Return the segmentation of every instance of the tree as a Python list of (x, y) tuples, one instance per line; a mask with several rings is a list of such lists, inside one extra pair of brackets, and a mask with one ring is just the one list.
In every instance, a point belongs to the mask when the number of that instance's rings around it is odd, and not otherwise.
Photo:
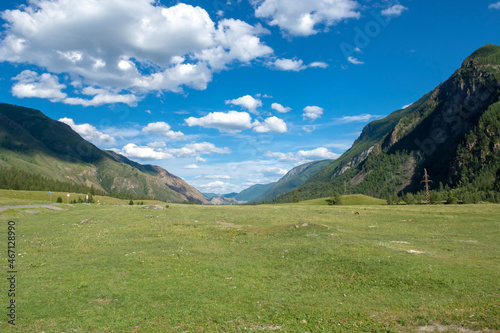
[(451, 191), (448, 192), (448, 198), (447, 196), (446, 203), (449, 204), (456, 204), (457, 202), (457, 198), (454, 196), (453, 195)]
[(440, 193), (436, 191), (431, 191), (430, 194), (430, 203), (433, 204), (441, 204), (442, 202), (442, 198)]
[(55, 201), (58, 203), (62, 203), (63, 202), (62, 197), (58, 196), (57, 200)]
[(130, 200), (129, 203), (129, 205), (134, 205), (134, 204), (133, 200)]
[(293, 203), (298, 203), (299, 201), (299, 197), (298, 190), (296, 187), (294, 190), (293, 199)]
[[(90, 195), (93, 196), (95, 195), (95, 189), (94, 185), (91, 185), (89, 192)], [(90, 197), (89, 195), (89, 199), (90, 201)]]
[(415, 203), (415, 198), (413, 194), (412, 193), (408, 193), (403, 196), (403, 201), (408, 205), (414, 205)]
[(342, 198), (340, 194), (336, 192), (333, 192), (328, 200), (328, 204), (331, 205), (341, 205), (342, 203)]

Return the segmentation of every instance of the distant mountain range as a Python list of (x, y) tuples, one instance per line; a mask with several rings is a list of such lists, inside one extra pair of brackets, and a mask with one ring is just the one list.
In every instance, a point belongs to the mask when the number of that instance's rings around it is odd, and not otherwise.
[(180, 178), (171, 174), (160, 166), (144, 165), (134, 162), (115, 152), (102, 150), (85, 140), (67, 125), (49, 118), (40, 111), (8, 104), (0, 103), (0, 167), (13, 168), (59, 181), (84, 185), (109, 194), (125, 194), (136, 197), (141, 197), (178, 202), (188, 201), (209, 204), (203, 195)]
[[(369, 123), (350, 149), (339, 158), (313, 175), (298, 189), (300, 199), (304, 200), (329, 196), (334, 191), (341, 193), (346, 189), (352, 193), (359, 193), (382, 198), (394, 193), (416, 192), (422, 189), (422, 177), (426, 168), (433, 182), (432, 188), (455, 188), (470, 191), (500, 191), (500, 46), (490, 44), (479, 49), (466, 59), (458, 70), (446, 81), (405, 109), (394, 112), (385, 118)], [(275, 202), (292, 202), (294, 192), (288, 192), (274, 199)]]
[(475, 51), (450, 78), (407, 108), (393, 112), (387, 117), (369, 123), (350, 149), (336, 160), (316, 161), (295, 167), (277, 182), (252, 186), (239, 193), (220, 195), (212, 193), (202, 194), (181, 179), (158, 166), (142, 165), (114, 152), (101, 150), (83, 139), (67, 125), (53, 120), (36, 110), (0, 103), (0, 168), (11, 167), (59, 181), (79, 184), (112, 194), (124, 194), (170, 201), (187, 201), (208, 204), (232, 204), (246, 202), (292, 202), (294, 189), (298, 189), (300, 200), (328, 197), (333, 191), (363, 194), (383, 198), (391, 194), (421, 191), (424, 169), (428, 170), (434, 188), (453, 188), (471, 191), (500, 191), (500, 46), (489, 44)]

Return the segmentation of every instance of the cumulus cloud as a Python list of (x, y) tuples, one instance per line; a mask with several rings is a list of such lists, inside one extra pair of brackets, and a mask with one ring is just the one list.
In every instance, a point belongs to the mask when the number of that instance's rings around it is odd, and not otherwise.
[(58, 120), (58, 121), (69, 125), (72, 129), (86, 140), (96, 144), (115, 144), (115, 139), (109, 135), (101, 132), (97, 130), (94, 126), (87, 123), (79, 125), (75, 124), (74, 120), (70, 118), (65, 117)]
[(48, 99), (53, 102), (61, 101), (67, 97), (67, 94), (62, 92), (61, 90), (66, 88), (66, 85), (59, 83), (59, 79), (57, 76), (46, 73), (39, 75), (35, 72), (30, 70), (25, 70), (12, 79), (17, 82), (12, 88), (13, 95), (19, 98), (32, 98), (34, 97)]
[(226, 193), (234, 191), (237, 188), (233, 184), (221, 181), (216, 181), (205, 184), (197, 185), (197, 188), (201, 189), (203, 192), (222, 193)]
[(361, 65), (365, 63), (352, 56), (349, 56), (348, 59), (349, 62), (355, 65)]
[(327, 159), (337, 159), (340, 155), (332, 152), (328, 149), (324, 147), (320, 147), (312, 150), (300, 150), (296, 153), (269, 152), (271, 151), (265, 153), (265, 157), (276, 158), (281, 162), (289, 162), (304, 163), (308, 161), (320, 160)]
[(276, 167), (264, 167), (266, 168), (262, 168), (258, 169), (258, 173), (259, 172), (265, 177), (283, 176), (287, 174), (288, 172), (288, 170), (282, 168)]
[(308, 67), (304, 65), (302, 60), (286, 59), (276, 59), (274, 62), (270, 63), (272, 67), (282, 71), (295, 71), (297, 72), (303, 70), (307, 68)]
[[(5, 22), (3, 34), (0, 38), (0, 61), (30, 64), (46, 69), (51, 74), (67, 74), (74, 80), (81, 79), (84, 86), (104, 88), (109, 94), (98, 94), (91, 100), (75, 97), (66, 101), (73, 104), (96, 105), (121, 102), (132, 106), (140, 93), (159, 90), (182, 92), (184, 87), (203, 90), (212, 79), (212, 72), (225, 69), (232, 63), (247, 64), (258, 58), (270, 56), (274, 51), (260, 40), (260, 36), (270, 32), (258, 24), (254, 26), (240, 20), (222, 19), (215, 23), (203, 8), (180, 3), (167, 7), (151, 0), (121, 0), (118, 5), (115, 1), (98, 0), (90, 1), (68, 0), (36, 0), (16, 9), (3, 11), (0, 15)], [(48, 93), (46, 99), (59, 100), (66, 98), (60, 91), (65, 87), (57, 86), (55, 92)], [(125, 91), (135, 96), (118, 96), (119, 91)], [(18, 93), (23, 94), (23, 86), (18, 86)], [(29, 94), (28, 87), (24, 87), (24, 95)]]
[(496, 2), (498, 3), (494, 3), (490, 4), (488, 8), (491, 10), (494, 9), (499, 10), (500, 8), (500, 2)]
[(382, 116), (377, 115), (365, 114), (360, 114), (362, 115), (349, 116), (345, 116), (341, 118), (338, 118), (337, 121), (339, 123), (343, 123), (362, 122), (367, 122), (373, 119), (381, 118)]
[(153, 123), (150, 123), (145, 127), (142, 130), (142, 132), (166, 136), (170, 139), (175, 140), (183, 140), (186, 138), (185, 137), (183, 133), (179, 131), (175, 132), (171, 130), (171, 128), (169, 124), (164, 122), (157, 122)]
[(408, 8), (402, 5), (398, 4), (396, 4), (384, 10), (382, 10), (381, 14), (385, 16), (387, 16), (398, 17), (402, 15), (403, 11), (408, 10)]
[(252, 0), (255, 10), (256, 17), (264, 19), (272, 26), (279, 26), (282, 31), (293, 36), (308, 36), (318, 33), (318, 26), (323, 26), (327, 28), (336, 24), (340, 21), (349, 18), (359, 18), (361, 14), (355, 10), (360, 6), (356, 1), (350, 0), (310, 0), (306, 1), (286, 0)]
[(250, 112), (256, 114), (257, 114), (257, 109), (258, 107), (262, 107), (262, 101), (253, 97), (249, 95), (245, 95), (245, 96), (236, 99), (230, 100), (226, 100), (225, 103), (228, 104), (237, 105), (245, 108)]
[(192, 165), (187, 165), (183, 168), (188, 169), (197, 169), (201, 168), (199, 166), (195, 164), (190, 164)]
[(298, 158), (303, 158), (309, 160), (331, 159), (335, 159), (339, 157), (340, 155), (332, 152), (326, 148), (322, 147), (309, 151), (301, 150), (297, 153)]
[(217, 154), (230, 154), (231, 150), (227, 147), (221, 148), (217, 147), (213, 144), (208, 142), (203, 142), (199, 143), (194, 143), (188, 144), (181, 148), (165, 148), (161, 145), (154, 143), (147, 146), (139, 146), (133, 143), (130, 143), (124, 146), (119, 152), (128, 157), (133, 159), (146, 160), (162, 160), (174, 158), (178, 158), (197, 157), (197, 164), (201, 160), (206, 161), (202, 158), (198, 159), (199, 155), (206, 155), (214, 153)]
[(231, 179), (231, 177), (227, 175), (199, 175), (201, 176), (197, 176), (197, 178), (210, 179)]
[(129, 143), (122, 148), (121, 153), (127, 157), (134, 159), (143, 160), (162, 160), (174, 158), (173, 155), (160, 150), (156, 150), (150, 147), (140, 146), (135, 145), (137, 144)]
[(131, 106), (136, 105), (138, 98), (132, 94), (119, 94), (108, 91), (104, 89), (100, 89), (88, 86), (83, 89), (78, 93), (88, 96), (93, 96), (92, 99), (77, 97), (69, 97), (62, 90), (67, 88), (67, 85), (59, 83), (59, 78), (55, 75), (47, 73), (39, 74), (30, 70), (25, 70), (12, 79), (17, 82), (12, 88), (13, 95), (19, 98), (32, 98), (34, 97), (47, 99), (53, 102), (61, 102), (70, 105), (95, 106), (106, 104), (123, 103)]
[(308, 119), (312, 121), (313, 121), (320, 118), (322, 116), (323, 112), (324, 109), (320, 107), (316, 106), (308, 106), (304, 108), (303, 119)]
[(323, 69), (328, 67), (329, 65), (327, 63), (323, 62), (313, 62), (308, 65), (308, 67), (315, 68), (323, 68)]
[(266, 133), (270, 132), (275, 133), (283, 133), (287, 132), (287, 126), (285, 122), (283, 120), (274, 116), (268, 118), (262, 123), (258, 121), (255, 121), (253, 125), (254, 126), (253, 131), (257, 132), (258, 133)]
[(104, 89), (98, 89), (91, 87), (85, 87), (81, 92), (82, 94), (90, 96), (95, 96), (91, 99), (76, 97), (69, 97), (62, 100), (63, 103), (71, 105), (94, 106), (98, 106), (106, 104), (111, 104), (122, 103), (126, 104), (130, 106), (135, 106), (139, 98), (133, 94), (119, 94), (108, 91)]
[(178, 157), (190, 157), (215, 153), (218, 154), (230, 154), (231, 150), (227, 147), (221, 148), (216, 147), (214, 144), (207, 142), (203, 142), (197, 143), (188, 144), (181, 148), (177, 148), (165, 149), (165, 151)]
[(222, 112), (213, 112), (201, 118), (190, 117), (184, 120), (190, 127), (195, 126), (200, 126), (206, 128), (210, 128), (217, 129), (221, 132), (232, 133), (237, 133), (243, 130), (252, 128), (252, 120), (250, 114), (245, 112), (230, 111), (226, 113)]
[(272, 103), (271, 108), (277, 111), (278, 112), (282, 113), (286, 113), (292, 110), (290, 107), (285, 107), (282, 105), (278, 103)]

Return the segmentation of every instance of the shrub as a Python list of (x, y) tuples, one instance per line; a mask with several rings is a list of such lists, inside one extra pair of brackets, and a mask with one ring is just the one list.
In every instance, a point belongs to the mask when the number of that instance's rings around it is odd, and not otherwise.
[(342, 198), (340, 194), (336, 192), (333, 192), (328, 200), (328, 204), (331, 205), (341, 205), (342, 203)]
[(430, 196), (430, 200), (431, 204), (441, 204), (442, 202), (442, 198), (440, 193), (436, 191), (431, 191)]
[(59, 196), (56, 201), (58, 203), (62, 203), (63, 201), (62, 197)]

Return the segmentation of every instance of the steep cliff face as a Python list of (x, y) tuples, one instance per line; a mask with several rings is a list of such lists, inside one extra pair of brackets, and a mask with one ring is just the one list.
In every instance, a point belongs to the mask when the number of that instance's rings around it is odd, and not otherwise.
[[(479, 189), (488, 190), (499, 188), (500, 168), (499, 140), (500, 124), (500, 46), (486, 45), (475, 52), (464, 61), (461, 67), (446, 81), (406, 109), (397, 111), (385, 118), (368, 124), (352, 148), (336, 161), (313, 176), (299, 189), (302, 198), (310, 198), (326, 196), (334, 190), (342, 193), (347, 186), (351, 192), (379, 196), (383, 196), (395, 192), (414, 192), (421, 189), (421, 183), (424, 167), (429, 171), (435, 184), (442, 183), (454, 187), (475, 186)], [(281, 202), (291, 201), (292, 194), (288, 193), (277, 199)]]

